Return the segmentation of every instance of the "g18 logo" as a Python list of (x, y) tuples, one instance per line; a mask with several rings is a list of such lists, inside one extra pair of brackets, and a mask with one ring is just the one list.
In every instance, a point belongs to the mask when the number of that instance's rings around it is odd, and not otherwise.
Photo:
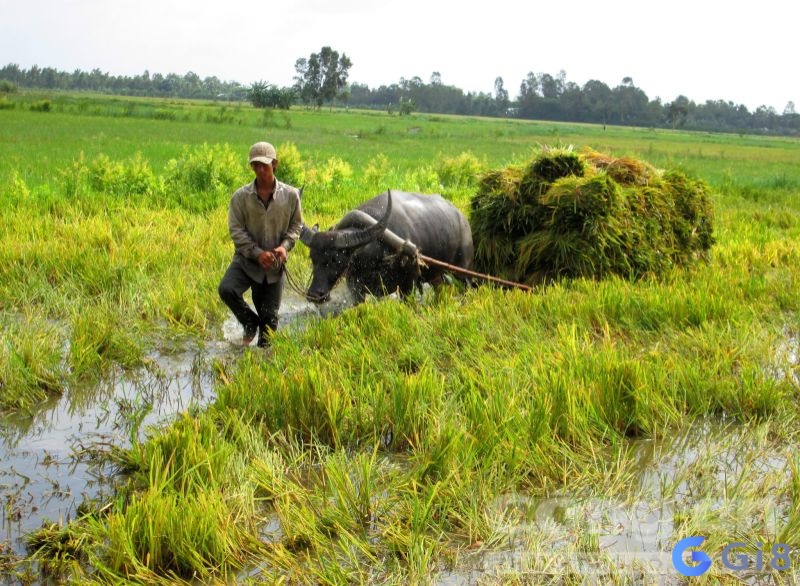
[(691, 560), (699, 563), (694, 566), (687, 565), (683, 560), (683, 554), (689, 547), (700, 547), (706, 538), (702, 536), (692, 536), (684, 538), (677, 542), (672, 552), (672, 558), (673, 564), (677, 571), (685, 576), (699, 576), (705, 573), (710, 567), (712, 562), (706, 553), (699, 551), (695, 551), (691, 553)]
[[(693, 536), (684, 538), (677, 542), (672, 552), (672, 559), (675, 569), (685, 576), (700, 576), (710, 569), (712, 562), (708, 555), (702, 551), (691, 551), (691, 560), (698, 564), (689, 566), (683, 559), (683, 555), (688, 548), (700, 547), (706, 538), (702, 536)], [(723, 565), (728, 569), (734, 571), (750, 570), (750, 555), (743, 553), (739, 553), (730, 558), (733, 551), (739, 548), (746, 548), (747, 544), (743, 542), (734, 542), (729, 544), (723, 549), (721, 560)], [(782, 571), (790, 568), (790, 549), (787, 544), (779, 543), (772, 546), (769, 564), (773, 570)], [(763, 570), (764, 564), (762, 544), (757, 542), (756, 556), (754, 569), (759, 571)]]

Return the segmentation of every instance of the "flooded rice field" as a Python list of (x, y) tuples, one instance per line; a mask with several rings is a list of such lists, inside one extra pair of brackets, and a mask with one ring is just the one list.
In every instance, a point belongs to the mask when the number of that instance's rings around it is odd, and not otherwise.
[(209, 360), (223, 354), (226, 348), (220, 347), (205, 351), (192, 351), (173, 356), (153, 354), (148, 367), (132, 373), (121, 373), (92, 387), (74, 387), (38, 408), (32, 415), (6, 414), (0, 420), (0, 497), (4, 506), (0, 537), (10, 542), (15, 551), (24, 551), (23, 535), (48, 522), (64, 523), (75, 516), (77, 509), (84, 500), (101, 498), (113, 489), (112, 471), (98, 455), (112, 446), (126, 446), (132, 437), (141, 437), (147, 426), (163, 422), (176, 413), (199, 407), (214, 399)]
[[(767, 537), (777, 541), (795, 506), (786, 486), (799, 485), (794, 443), (787, 443), (766, 424), (752, 427), (717, 420), (701, 422), (681, 431), (649, 439), (632, 440), (615, 450), (596, 456), (606, 462), (603, 494), (588, 484), (574, 486), (568, 481), (560, 492), (543, 498), (510, 493), (497, 498), (487, 514), (494, 519), (495, 535), (486, 543), (476, 543), (444, 563), (434, 581), (442, 586), (494, 583), (549, 583), (558, 577), (577, 577), (577, 583), (683, 584), (672, 565), (671, 548), (677, 539), (706, 530), (732, 541)], [(112, 446), (124, 446), (142, 437), (148, 426), (163, 424), (176, 414), (200, 408), (214, 400), (214, 361), (234, 359), (241, 354), (241, 327), (231, 318), (224, 323), (220, 341), (172, 354), (153, 352), (145, 369), (121, 373), (89, 388), (76, 387), (41, 406), (32, 415), (8, 414), (0, 416), (0, 501), (3, 507), (0, 523), (0, 545), (19, 556), (26, 554), (25, 535), (48, 523), (64, 524), (77, 515), (84, 500), (103, 501), (114, 493), (115, 474), (103, 456)], [(337, 288), (332, 302), (320, 308), (287, 291), (282, 308), (281, 328), (304, 328), (307, 321), (339, 312), (352, 304), (344, 288)], [(262, 528), (262, 541), (278, 541), (283, 533), (276, 517)], [(773, 583), (769, 574), (743, 572), (735, 578), (747, 584)], [(797, 345), (794, 339), (782, 350), (792, 368), (797, 365)], [(255, 567), (245, 577), (257, 580), (261, 572)]]
[[(148, 357), (147, 366), (132, 372), (119, 372), (97, 384), (69, 388), (62, 396), (53, 398), (40, 406), (32, 414), (0, 413), (0, 542), (20, 556), (25, 553), (25, 535), (41, 527), (43, 523), (65, 523), (75, 517), (83, 500), (102, 500), (114, 491), (114, 473), (106, 458), (97, 457), (114, 446), (128, 446), (132, 438), (141, 439), (148, 426), (165, 423), (176, 414), (201, 407), (214, 400), (213, 361), (231, 359), (241, 353), (241, 328), (233, 317), (224, 322), (221, 341), (175, 354), (155, 352)], [(345, 288), (339, 287), (330, 303), (316, 307), (288, 290), (285, 294), (280, 319), (280, 328), (302, 328), (308, 320), (335, 314), (353, 304)]]
[[(556, 577), (574, 577), (580, 585), (613, 583), (679, 585), (687, 582), (673, 567), (671, 549), (677, 540), (706, 531), (723, 535), (723, 542), (743, 541), (751, 545), (764, 537), (775, 543), (793, 510), (793, 503), (777, 488), (791, 483), (793, 475), (792, 446), (775, 451), (773, 441), (758, 430), (716, 422), (699, 424), (671, 437), (631, 441), (624, 467), (618, 471), (623, 490), (608, 497), (588, 492), (583, 495), (570, 494), (569, 486), (561, 494), (546, 498), (533, 498), (523, 495), (506, 495), (496, 501), (494, 513), (498, 519), (498, 542), (489, 548), (462, 556), (451, 570), (441, 573), (437, 582), (440, 586), (504, 583), (561, 583)], [(785, 582), (776, 582), (776, 574), (751, 569), (727, 575), (737, 583), (752, 584), (795, 583), (794, 569), (781, 573)]]

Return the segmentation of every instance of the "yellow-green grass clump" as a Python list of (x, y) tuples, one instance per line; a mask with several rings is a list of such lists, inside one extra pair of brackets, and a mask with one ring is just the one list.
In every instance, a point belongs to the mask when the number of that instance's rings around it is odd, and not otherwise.
[(645, 162), (628, 157), (616, 158), (590, 150), (579, 153), (569, 148), (544, 148), (528, 164), (489, 171), (483, 175), (470, 205), (470, 218), (476, 249), (475, 263), (478, 270), (521, 282), (536, 283), (546, 279), (562, 277), (602, 278), (614, 274), (632, 278), (661, 274), (675, 266), (685, 266), (699, 259), (706, 259), (713, 241), (713, 209), (706, 184), (679, 171), (661, 171)]

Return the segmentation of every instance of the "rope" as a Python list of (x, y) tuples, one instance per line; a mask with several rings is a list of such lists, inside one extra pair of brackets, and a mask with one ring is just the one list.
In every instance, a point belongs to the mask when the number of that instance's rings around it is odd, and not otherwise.
[(288, 266), (284, 265), (284, 270), (286, 277), (287, 284), (289, 288), (300, 296), (305, 298), (308, 288), (310, 285), (310, 279), (305, 285), (305, 286), (294, 277), (293, 273), (289, 271)]
[(517, 288), (529, 292), (533, 290), (532, 287), (526, 285), (485, 274), (480, 273), (444, 262), (425, 255), (418, 254), (420, 265), (435, 265), (444, 268), (450, 272), (463, 274), (472, 277), (491, 282), (500, 284), (507, 287)]

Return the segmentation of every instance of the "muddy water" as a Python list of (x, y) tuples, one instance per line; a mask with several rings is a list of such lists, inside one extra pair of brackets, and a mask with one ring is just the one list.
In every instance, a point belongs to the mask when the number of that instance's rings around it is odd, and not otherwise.
[[(674, 517), (702, 500), (721, 508), (727, 504), (718, 496), (703, 494), (696, 478), (711, 475), (713, 483), (728, 484), (740, 476), (756, 478), (786, 470), (788, 449), (766, 455), (763, 444), (754, 442), (746, 429), (704, 423), (671, 437), (631, 442), (632, 458), (628, 458), (628, 489), (614, 496), (571, 494), (569, 488), (549, 498), (533, 498), (526, 495), (504, 495), (494, 503), (494, 513), (506, 519), (499, 532), (502, 538), (488, 550), (480, 548), (461, 556), (453, 568), (438, 574), (438, 585), (490, 583), (509, 575), (546, 583), (548, 576), (574, 572), (594, 583), (606, 583), (610, 571), (633, 577), (633, 583), (656, 583), (649, 579), (656, 576), (660, 584), (681, 584), (672, 568), (669, 547), (676, 540)], [(147, 426), (166, 422), (175, 414), (214, 401), (214, 385), (209, 364), (216, 359), (234, 359), (241, 354), (241, 328), (232, 317), (223, 324), (220, 339), (203, 347), (169, 355), (153, 353), (148, 367), (135, 373), (120, 374), (90, 388), (72, 388), (61, 397), (41, 406), (32, 416), (0, 415), (0, 543), (5, 541), (19, 554), (25, 553), (24, 535), (41, 526), (43, 521), (65, 522), (74, 517), (83, 499), (104, 497), (113, 491), (113, 473), (91, 456), (113, 445), (127, 445), (132, 437), (141, 437)], [(280, 328), (304, 328), (309, 320), (336, 314), (352, 304), (345, 288), (339, 287), (328, 304), (316, 307), (287, 290), (281, 310)], [(786, 517), (786, 503), (776, 503), (767, 516), (779, 522)], [(264, 539), (281, 535), (277, 520), (264, 529)]]
[[(113, 471), (96, 456), (110, 447), (129, 445), (132, 437), (141, 438), (148, 426), (166, 423), (176, 413), (205, 405), (215, 399), (211, 363), (215, 359), (234, 359), (241, 354), (242, 327), (231, 316), (223, 325), (220, 340), (176, 354), (153, 353), (147, 360), (148, 366), (132, 373), (118, 373), (93, 386), (74, 385), (62, 395), (40, 405), (32, 415), (0, 414), (0, 544), (6, 542), (18, 555), (25, 552), (25, 535), (41, 527), (44, 522), (66, 522), (75, 516), (79, 505), (86, 499), (101, 499), (114, 491)], [(287, 289), (281, 308), (279, 328), (303, 328), (308, 321), (335, 314), (352, 305), (352, 300), (344, 287), (338, 287), (329, 303), (316, 307)]]
[(172, 415), (213, 400), (212, 383), (203, 355), (191, 352), (173, 356), (151, 355), (149, 367), (131, 374), (120, 374), (91, 387), (74, 386), (59, 398), (40, 406), (32, 416), (4, 415), (0, 421), (0, 495), (5, 509), (0, 526), (0, 541), (7, 539), (18, 553), (24, 550), (23, 536), (46, 522), (65, 522), (74, 517), (78, 506), (85, 498), (103, 498), (113, 487), (110, 469), (95, 456), (113, 445), (128, 445), (132, 435), (140, 438), (146, 426), (163, 422)]
[[(700, 423), (672, 437), (634, 441), (627, 471), (630, 475), (622, 492), (613, 496), (569, 494), (569, 486), (559, 495), (549, 498), (534, 498), (524, 495), (505, 495), (496, 501), (493, 512), (506, 519), (498, 546), (462, 556), (453, 569), (440, 573), (436, 583), (440, 586), (483, 584), (510, 579), (510, 583), (547, 583), (552, 578), (573, 573), (589, 584), (617, 583), (623, 576), (626, 583), (676, 585), (685, 583), (672, 566), (671, 549), (675, 541), (688, 535), (676, 535), (675, 518), (695, 510), (730, 511), (731, 504), (723, 487), (733, 490), (740, 483), (752, 487), (752, 499), (763, 498), (758, 492), (759, 480), (771, 475), (782, 478), (784, 486), (792, 480), (788, 468), (790, 448), (775, 451), (754, 439), (750, 431), (742, 427), (722, 425), (718, 423)], [(768, 530), (774, 534), (787, 519), (791, 504), (766, 498), (759, 504)], [(731, 542), (745, 535), (757, 536), (756, 530), (730, 519)], [(745, 583), (768, 583), (769, 576), (740, 574)]]

